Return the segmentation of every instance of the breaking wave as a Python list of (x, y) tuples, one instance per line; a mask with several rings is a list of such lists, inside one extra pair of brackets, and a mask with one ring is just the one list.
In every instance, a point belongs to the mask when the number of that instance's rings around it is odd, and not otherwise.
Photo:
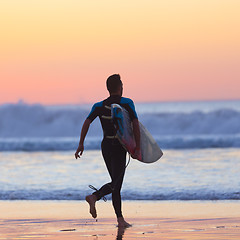
[[(67, 107), (59, 107), (57, 108), (40, 105), (31, 105), (20, 103), (18, 104), (6, 104), (0, 106), (0, 151), (39, 151), (62, 150), (73, 150), (76, 146), (82, 124), (90, 110), (83, 106)], [(195, 111), (187, 113), (183, 112), (167, 112), (157, 113), (159, 112), (143, 113), (139, 114), (139, 119), (152, 134), (162, 148), (200, 148), (223, 147), (240, 147), (240, 111), (231, 109), (221, 109), (209, 112)], [(102, 133), (99, 121), (97, 120), (92, 124), (86, 140), (86, 148), (93, 149), (99, 149)]]

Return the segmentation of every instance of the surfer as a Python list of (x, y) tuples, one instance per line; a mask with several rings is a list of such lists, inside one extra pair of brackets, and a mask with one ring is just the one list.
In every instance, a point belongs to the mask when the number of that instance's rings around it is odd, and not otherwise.
[(121, 189), (125, 172), (126, 164), (126, 151), (116, 137), (116, 131), (111, 120), (111, 104), (118, 104), (125, 108), (129, 113), (130, 118), (132, 122), (134, 136), (136, 143), (136, 148), (132, 158), (138, 158), (140, 154), (140, 134), (138, 118), (136, 113), (134, 104), (132, 100), (128, 98), (122, 97), (123, 89), (123, 85), (119, 74), (115, 74), (110, 76), (109, 76), (106, 82), (107, 87), (110, 96), (102, 101), (94, 104), (90, 113), (84, 123), (82, 127), (79, 145), (76, 151), (75, 156), (76, 159), (82, 155), (84, 150), (84, 141), (90, 125), (95, 118), (99, 116), (104, 136), (101, 145), (102, 154), (108, 171), (111, 178), (111, 182), (104, 185), (98, 190), (97, 190), (90, 195), (86, 196), (86, 200), (89, 204), (90, 208), (90, 213), (94, 219), (97, 217), (96, 206), (95, 207), (96, 202), (108, 194), (112, 193), (112, 202), (118, 222), (118, 227), (130, 227), (131, 225), (126, 222), (122, 214), (121, 205)]

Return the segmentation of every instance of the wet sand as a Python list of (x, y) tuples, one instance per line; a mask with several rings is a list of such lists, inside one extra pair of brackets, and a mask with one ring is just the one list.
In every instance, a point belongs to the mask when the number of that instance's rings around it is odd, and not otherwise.
[(97, 221), (91, 218), (88, 212), (88, 204), (82, 201), (0, 201), (0, 239), (64, 239), (88, 239), (92, 240), (101, 239), (109, 240), (116, 239), (170, 239), (174, 240), (187, 239), (220, 239), (240, 239), (240, 202), (236, 201), (198, 201), (194, 202), (184, 201), (123, 201), (123, 210), (126, 220), (134, 226), (127, 229), (118, 229), (110, 200), (109, 202), (97, 202), (98, 216)]

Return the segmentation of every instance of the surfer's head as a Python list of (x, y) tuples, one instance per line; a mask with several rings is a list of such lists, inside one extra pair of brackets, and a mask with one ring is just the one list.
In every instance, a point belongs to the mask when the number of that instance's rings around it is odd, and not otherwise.
[(122, 80), (121, 82), (120, 76), (119, 74), (116, 74), (109, 76), (106, 82), (107, 88), (111, 96), (112, 95), (122, 95), (123, 87)]

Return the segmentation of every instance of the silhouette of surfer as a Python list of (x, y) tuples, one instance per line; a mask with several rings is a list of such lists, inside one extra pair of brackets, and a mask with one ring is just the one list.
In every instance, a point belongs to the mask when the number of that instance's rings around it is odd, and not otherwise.
[(93, 187), (96, 191), (90, 195), (86, 196), (86, 200), (89, 204), (91, 214), (93, 218), (97, 218), (96, 202), (108, 194), (112, 193), (112, 202), (118, 222), (118, 227), (130, 227), (131, 225), (126, 222), (122, 214), (121, 204), (121, 189), (125, 172), (126, 164), (126, 151), (116, 137), (116, 129), (115, 129), (111, 119), (111, 104), (115, 103), (120, 105), (128, 111), (131, 121), (132, 121), (133, 131), (136, 143), (136, 148), (132, 157), (137, 159), (140, 154), (140, 134), (138, 118), (136, 113), (134, 104), (132, 100), (128, 98), (122, 97), (123, 89), (123, 85), (119, 74), (116, 74), (109, 76), (106, 82), (107, 87), (110, 96), (102, 101), (94, 104), (90, 113), (84, 123), (82, 127), (79, 145), (75, 153), (75, 159), (80, 158), (84, 150), (84, 141), (90, 125), (95, 118), (99, 116), (102, 127), (104, 136), (101, 145), (102, 154), (108, 171), (111, 178), (111, 182), (104, 185), (98, 190)]

